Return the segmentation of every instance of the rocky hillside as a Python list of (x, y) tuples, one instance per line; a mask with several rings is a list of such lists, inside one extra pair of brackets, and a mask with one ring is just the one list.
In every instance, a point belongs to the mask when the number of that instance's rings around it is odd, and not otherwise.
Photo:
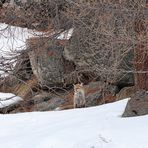
[[(37, 1), (24, 1), (17, 2), (7, 1), (3, 3), (0, 9), (1, 14), (0, 18), (0, 22), (16, 26), (23, 27), (34, 30), (34, 34), (38, 31), (42, 32), (42, 36), (38, 35), (26, 39), (25, 43), (26, 45), (24, 50), (17, 51), (17, 55), (13, 56), (15, 60), (15, 65), (13, 69), (6, 69), (12, 66), (2, 60), (1, 65), (6, 68), (4, 71), (10, 74), (5, 77), (1, 77), (0, 82), (0, 91), (5, 92), (11, 92), (23, 98), (22, 102), (14, 106), (11, 106), (1, 109), (1, 113), (9, 113), (29, 111), (36, 111), (55, 110), (56, 108), (65, 109), (73, 108), (73, 94), (74, 96), (73, 84), (83, 83), (86, 94), (86, 106), (93, 106), (111, 102), (128, 97), (140, 89), (148, 90), (148, 77), (147, 68), (148, 58), (146, 32), (146, 2), (126, 1), (127, 0), (117, 2), (111, 1), (110, 3), (106, 2), (103, 3), (95, 1), (91, 2), (79, 1), (61, 1), (57, 0)], [(140, 56), (140, 60), (136, 58)]]

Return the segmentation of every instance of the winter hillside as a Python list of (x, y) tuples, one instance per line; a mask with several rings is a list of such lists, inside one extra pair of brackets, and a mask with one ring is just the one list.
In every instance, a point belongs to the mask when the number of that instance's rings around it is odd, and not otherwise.
[(148, 148), (147, 132), (148, 130), (148, 66), (147, 33), (147, 1), (126, 1), (128, 0), (116, 1), (80, 0), (50, 0), (44, 1), (38, 0), (9, 0), (11, 1), (0, 0), (0, 101), (0, 148)]
[(18, 114), (0, 115), (0, 148), (7, 148), (9, 147), (14, 148), (147, 148), (148, 145), (147, 136), (148, 127), (146, 123), (148, 122), (148, 116), (144, 116), (131, 118), (121, 118), (124, 109), (128, 99), (114, 103), (95, 107), (94, 107), (64, 111), (40, 112), (28, 113)]

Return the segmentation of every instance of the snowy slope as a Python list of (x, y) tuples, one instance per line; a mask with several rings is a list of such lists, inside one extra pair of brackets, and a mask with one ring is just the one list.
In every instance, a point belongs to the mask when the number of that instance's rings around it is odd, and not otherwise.
[(148, 116), (144, 116), (131, 118), (122, 118), (120, 117), (124, 109), (128, 99), (114, 103), (95, 107), (80, 109), (76, 109), (64, 111), (40, 112), (28, 113), (8, 115), (0, 115), (0, 148), (55, 148), (148, 148), (148, 142), (147, 137), (148, 125), (147, 127), (148, 120)]

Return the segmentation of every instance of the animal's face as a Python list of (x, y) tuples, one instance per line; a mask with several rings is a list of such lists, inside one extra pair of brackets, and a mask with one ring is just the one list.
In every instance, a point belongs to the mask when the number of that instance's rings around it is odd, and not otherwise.
[(79, 84), (74, 85), (74, 91), (80, 91), (78, 90), (83, 89), (83, 83)]

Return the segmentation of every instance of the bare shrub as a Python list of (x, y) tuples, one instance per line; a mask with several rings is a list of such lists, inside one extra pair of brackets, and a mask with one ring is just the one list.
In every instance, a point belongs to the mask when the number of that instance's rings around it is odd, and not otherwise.
[[(28, 1), (18, 8), (19, 10), (15, 9), (11, 9), (11, 12), (15, 12), (17, 20), (21, 19), (25, 24), (29, 28), (41, 29), (45, 30), (51, 28), (58, 33), (66, 30), (70, 28), (74, 28), (73, 37), (69, 41), (69, 42), (64, 49), (64, 57), (68, 60), (73, 61), (76, 66), (76, 68), (73, 74), (75, 76), (80, 76), (84, 73), (93, 73), (93, 79), (102, 80), (108, 83), (113, 83), (118, 85), (118, 82), (124, 78), (128, 74), (134, 75), (137, 77), (136, 73), (140, 73), (142, 78), (144, 70), (146, 75), (144, 80), (146, 80), (147, 74), (147, 67), (142, 69), (133, 68), (133, 64), (140, 61), (134, 60), (134, 56), (139, 57), (136, 48), (139, 52), (139, 47), (144, 46), (144, 53), (142, 57), (143, 65), (145, 65), (147, 57), (146, 40), (147, 42), (146, 33), (146, 14), (147, 0), (116, 0), (98, 0), (94, 1), (84, 0), (76, 0), (78, 1), (70, 0), (47, 0), (45, 1), (36, 2), (34, 1)], [(12, 24), (16, 20), (11, 18), (10, 20)], [(139, 25), (142, 20), (143, 25)], [(79, 77), (77, 81), (82, 81)]]
[[(77, 66), (77, 71), (82, 72), (86, 70), (93, 72), (99, 77), (110, 83), (114, 83), (118, 82), (123, 79), (127, 75), (132, 74), (141, 73), (141, 77), (144, 73), (148, 73), (146, 61), (147, 57), (146, 32), (146, 23), (147, 25), (146, 16), (146, 9), (147, 3), (145, 0), (137, 1), (139, 0), (129, 1), (125, 0), (121, 1), (116, 1), (112, 0), (108, 1), (98, 1), (92, 2), (88, 4), (84, 1), (80, 1), (77, 3), (73, 1), (66, 0), (71, 4), (64, 13), (65, 17), (71, 20), (74, 31), (73, 37), (70, 41), (69, 46), (65, 49), (66, 57), (70, 60), (74, 60)], [(134, 61), (134, 53), (140, 58), (135, 50), (139, 44), (145, 47), (144, 50), (143, 58), (141, 58), (143, 65), (146, 64), (144, 69), (134, 69), (133, 64), (137, 61)], [(135, 26), (135, 22), (137, 22), (137, 27)], [(139, 25), (142, 20), (143, 24)], [(140, 33), (139, 37), (136, 35)], [(146, 81), (146, 75), (145, 78)]]

